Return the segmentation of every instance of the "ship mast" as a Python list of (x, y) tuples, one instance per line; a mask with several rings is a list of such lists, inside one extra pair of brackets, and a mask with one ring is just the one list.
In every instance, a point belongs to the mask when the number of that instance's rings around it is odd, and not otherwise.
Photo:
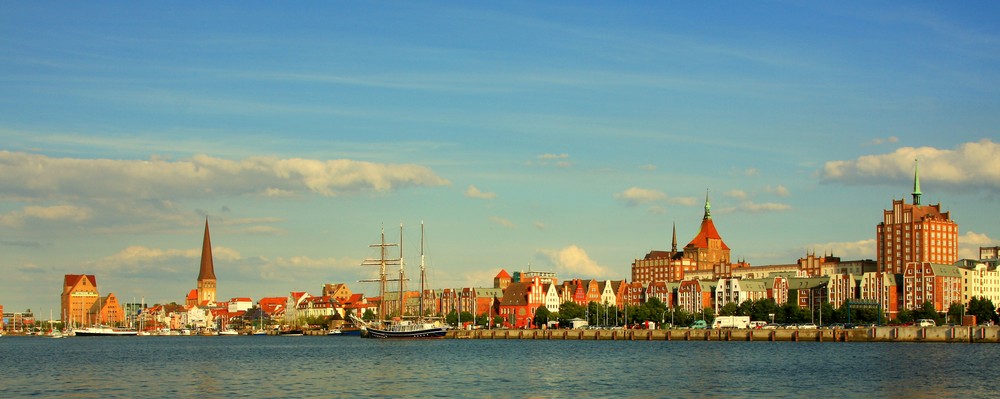
[(404, 268), (405, 262), (403, 256), (403, 225), (400, 223), (399, 266), (399, 297), (398, 295), (399, 303), (399, 311), (400, 319), (403, 318), (405, 311), (404, 285), (405, 281), (405, 273)]
[(362, 262), (363, 266), (379, 266), (379, 279), (370, 280), (360, 280), (359, 282), (379, 282), (379, 297), (380, 295), (378, 320), (383, 320), (384, 316), (387, 311), (385, 298), (387, 282), (394, 281), (387, 278), (387, 266), (395, 265), (402, 263), (401, 257), (397, 259), (393, 259), (387, 258), (387, 248), (398, 244), (386, 243), (385, 238), (384, 226), (381, 231), (381, 240), (379, 244), (372, 244), (368, 247), (380, 247), (380, 257), (377, 259), (367, 259)]
[(419, 317), (421, 320), (424, 316), (424, 297), (423, 297), (425, 290), (425, 274), (424, 251), (424, 224), (421, 220), (421, 231), (420, 264), (420, 293), (419, 308)]

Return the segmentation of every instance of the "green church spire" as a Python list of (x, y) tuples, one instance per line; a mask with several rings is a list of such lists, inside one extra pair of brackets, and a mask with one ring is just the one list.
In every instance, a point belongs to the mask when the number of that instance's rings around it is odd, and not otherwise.
[(710, 208), (711, 208), (709, 200), (708, 191), (707, 189), (706, 192), (705, 211), (703, 219), (711, 219)]
[(918, 168), (918, 160), (915, 159), (914, 176), (914, 186), (912, 195), (913, 199), (913, 205), (920, 205), (920, 197), (922, 193), (920, 191), (919, 179)]

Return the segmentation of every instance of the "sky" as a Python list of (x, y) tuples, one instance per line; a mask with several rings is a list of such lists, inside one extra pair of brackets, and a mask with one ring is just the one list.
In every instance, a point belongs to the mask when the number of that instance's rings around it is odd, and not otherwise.
[(960, 257), (978, 257), (978, 247), (1000, 245), (1000, 6), (993, 2), (689, 2), (328, 2), (281, 4), (254, 2), (87, 3), (82, 2), (7, 2), (0, 16), (0, 303), (6, 311), (57, 312), (65, 274), (95, 274), (101, 294), (150, 303), (181, 302), (196, 283), (205, 220), (210, 224), (219, 298), (283, 296), (294, 290), (318, 294), (325, 283), (348, 283), (353, 291), (376, 295), (377, 287), (357, 281), (374, 277), (378, 271), (363, 265), (384, 229), (388, 242), (402, 242), (409, 276), (416, 276), (422, 221), (430, 287), (488, 287), (499, 270), (556, 272), (559, 278), (631, 279), (630, 264), (652, 250), (669, 250), (673, 225), (681, 247), (696, 235), (708, 196), (715, 224), (734, 257), (754, 265), (789, 264), (808, 253), (832, 254), (846, 260), (875, 259), (875, 229), (894, 198), (909, 201), (917, 159), (924, 204), (940, 204), (960, 226)]

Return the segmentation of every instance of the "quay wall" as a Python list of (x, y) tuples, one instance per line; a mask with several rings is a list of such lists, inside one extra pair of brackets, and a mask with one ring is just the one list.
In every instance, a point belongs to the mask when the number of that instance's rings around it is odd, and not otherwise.
[(771, 330), (757, 329), (752, 330), (742, 329), (703, 330), (683, 329), (661, 330), (593, 330), (571, 329), (537, 330), (449, 330), (445, 338), (454, 339), (533, 339), (556, 340), (619, 340), (642, 341), (755, 341), (774, 342), (778, 341), (791, 342), (929, 342), (952, 343), (1000, 343), (1000, 326), (985, 327), (981, 326), (897, 327), (886, 326), (860, 329), (775, 329)]

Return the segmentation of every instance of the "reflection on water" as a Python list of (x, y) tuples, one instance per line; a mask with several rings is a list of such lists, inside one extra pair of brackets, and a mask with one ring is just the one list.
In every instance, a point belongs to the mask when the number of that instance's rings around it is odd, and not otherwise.
[(993, 397), (989, 373), (971, 373), (970, 369), (987, 370), (1000, 353), (999, 345), (875, 343), (753, 342), (461, 340), (404, 341), (368, 340), (352, 337), (78, 337), (59, 340), (27, 337), (0, 338), (0, 389), (3, 397), (68, 397), (72, 398), (123, 397), (396, 397), (583, 398), (620, 397), (645, 398), (678, 397)]

